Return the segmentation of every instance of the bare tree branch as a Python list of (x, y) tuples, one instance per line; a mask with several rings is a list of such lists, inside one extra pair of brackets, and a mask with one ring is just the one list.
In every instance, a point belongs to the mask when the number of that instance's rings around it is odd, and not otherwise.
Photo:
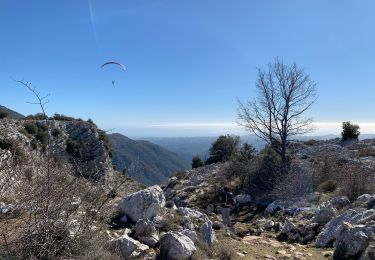
[(311, 118), (305, 119), (301, 117), (313, 104), (316, 100), (316, 85), (304, 71), (304, 70), (297, 67), (296, 62), (289, 66), (277, 59), (273, 63), (268, 65), (267, 70), (258, 69), (258, 78), (256, 82), (257, 96), (253, 101), (249, 101), (245, 104), (238, 100), (239, 105), (238, 114), (238, 124), (242, 126), (263, 140), (275, 150), (282, 158), (285, 173), (288, 164), (286, 154), (287, 143), (289, 137), (294, 135), (305, 134), (313, 130)]

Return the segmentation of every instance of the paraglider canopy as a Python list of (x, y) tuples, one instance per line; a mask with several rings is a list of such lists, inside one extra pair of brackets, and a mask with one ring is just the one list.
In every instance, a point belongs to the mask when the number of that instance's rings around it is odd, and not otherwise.
[(111, 64), (120, 66), (122, 69), (126, 70), (126, 67), (122, 64), (118, 62), (114, 61), (111, 61), (107, 62), (102, 65), (101, 66), (102, 69), (104, 67)]

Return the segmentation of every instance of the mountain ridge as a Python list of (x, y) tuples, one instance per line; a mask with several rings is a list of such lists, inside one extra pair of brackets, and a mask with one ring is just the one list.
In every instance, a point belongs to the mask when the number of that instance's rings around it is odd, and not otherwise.
[(134, 140), (118, 133), (108, 135), (109, 139), (111, 142), (113, 155), (112, 162), (118, 171), (124, 171), (125, 169), (127, 175), (142, 183), (149, 185), (163, 182), (167, 179), (174, 173), (181, 170), (186, 170), (190, 168), (190, 162), (181, 158), (176, 154), (158, 145), (146, 140)]

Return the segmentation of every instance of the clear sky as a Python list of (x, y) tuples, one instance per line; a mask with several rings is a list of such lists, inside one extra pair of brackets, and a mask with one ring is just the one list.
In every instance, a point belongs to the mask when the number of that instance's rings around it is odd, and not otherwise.
[[(362, 124), (362, 132), (375, 133), (374, 115), (375, 103), (375, 1), (371, 0), (309, 0), (282, 1), (278, 0), (100, 0), (0, 0), (0, 103), (23, 114), (36, 113), (39, 109), (25, 102), (34, 100), (30, 93), (13, 82), (10, 77), (31, 81), (43, 94), (51, 93), (47, 110), (51, 115), (56, 112), (85, 119), (92, 118), (103, 130), (112, 128), (129, 136), (201, 136), (226, 133), (241, 133), (235, 123), (237, 111), (236, 97), (244, 100), (254, 98), (254, 85), (257, 75), (257, 67), (263, 67), (277, 57), (288, 63), (295, 62), (306, 70), (317, 84), (319, 99), (308, 113), (318, 124), (318, 133), (339, 133), (339, 122), (350, 120)], [(101, 69), (100, 64), (112, 59), (127, 65), (127, 72), (111, 65)]]

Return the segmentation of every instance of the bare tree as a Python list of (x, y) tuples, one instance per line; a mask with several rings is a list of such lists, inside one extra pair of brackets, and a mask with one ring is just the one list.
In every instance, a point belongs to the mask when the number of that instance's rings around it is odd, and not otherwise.
[(294, 63), (290, 66), (277, 59), (273, 63), (269, 64), (267, 70), (261, 69), (258, 70), (258, 78), (256, 84), (257, 96), (254, 100), (243, 103), (239, 100), (239, 109), (238, 114), (239, 124), (265, 141), (280, 155), (283, 163), (283, 173), (287, 172), (288, 168), (288, 161), (286, 153), (288, 138), (295, 135), (304, 134), (312, 131), (312, 119), (303, 117), (304, 112), (308, 110), (316, 100), (316, 85), (305, 72)]

